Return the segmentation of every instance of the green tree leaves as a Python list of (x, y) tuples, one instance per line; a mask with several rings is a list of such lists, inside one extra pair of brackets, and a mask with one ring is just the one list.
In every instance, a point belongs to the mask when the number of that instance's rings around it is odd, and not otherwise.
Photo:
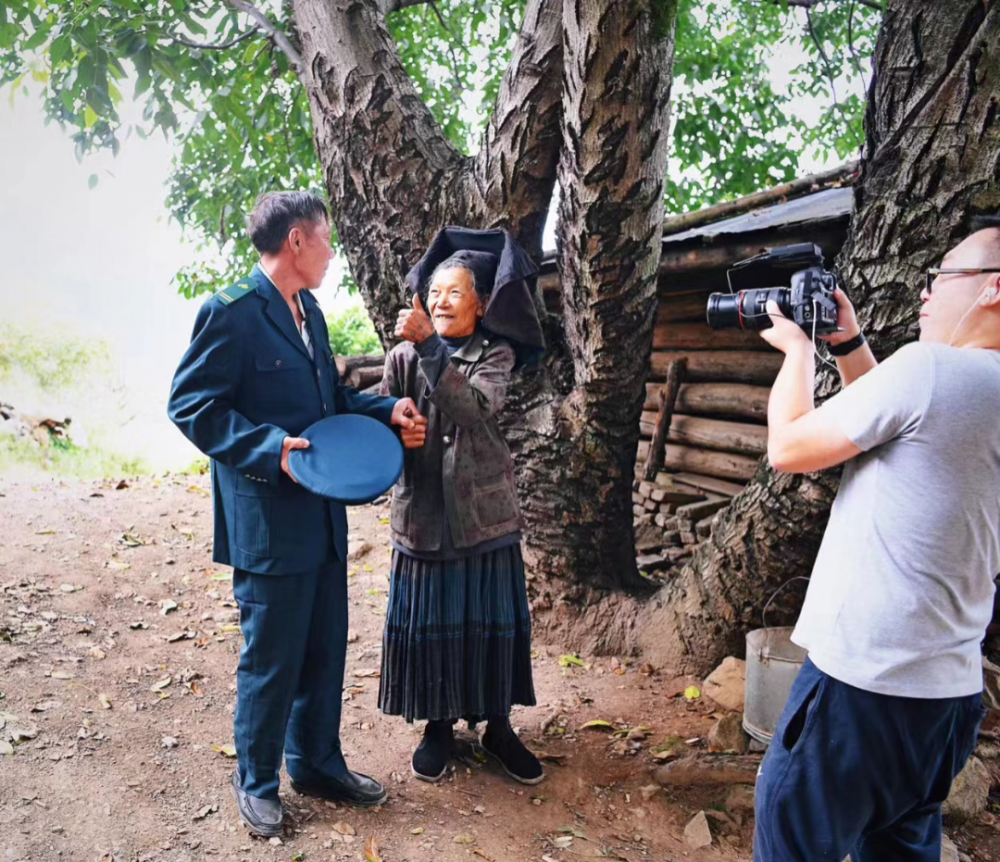
[[(210, 258), (177, 274), (179, 290), (189, 297), (225, 285), (246, 269), (252, 256), (244, 228), (245, 214), (263, 190), (324, 187), (314, 148), (308, 99), (286, 56), (255, 23), (221, 0), (109, 0), (8, 0), (0, 6), (0, 82), (28, 93), (28, 76), (43, 93), (46, 114), (70, 133), (78, 160), (99, 147), (118, 152), (125, 139), (159, 133), (179, 144), (166, 202), (171, 214)], [(678, 7), (671, 164), (665, 203), (668, 212), (686, 211), (757, 190), (798, 176), (803, 154), (842, 159), (857, 151), (862, 135), (861, 85), (881, 14), (859, 0), (817, 0), (807, 12), (786, 0), (680, 0)], [(484, 4), (445, 0), (407, 7), (389, 15), (389, 27), (406, 70), (449, 139), (463, 152), (474, 153), (497, 94), (519, 28), (523, 0), (491, 0)], [(296, 39), (288, 3), (261, 4), (281, 31)], [(821, 106), (818, 120), (811, 122), (796, 113), (795, 98), (803, 96)], [(774, 73), (791, 54), (805, 59), (779, 76)]]
[(333, 353), (338, 356), (354, 356), (381, 352), (382, 346), (364, 307), (360, 305), (352, 305), (340, 312), (327, 315), (326, 320), (328, 326), (330, 342)]

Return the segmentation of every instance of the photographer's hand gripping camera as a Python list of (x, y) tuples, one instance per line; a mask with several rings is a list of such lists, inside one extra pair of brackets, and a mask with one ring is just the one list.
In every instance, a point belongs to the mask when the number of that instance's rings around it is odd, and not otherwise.
[[(756, 256), (740, 261), (727, 271), (730, 293), (714, 293), (710, 295), (707, 310), (707, 323), (714, 329), (734, 327), (749, 331), (759, 331), (773, 326), (765, 307), (769, 300), (775, 300), (784, 315), (793, 321), (812, 337), (838, 332), (838, 306), (833, 294), (837, 286), (835, 275), (823, 267), (824, 256), (819, 246), (810, 242), (767, 250)], [(775, 279), (775, 271), (793, 269), (789, 287), (759, 286)], [(734, 291), (733, 273), (739, 273), (739, 280), (757, 285)]]

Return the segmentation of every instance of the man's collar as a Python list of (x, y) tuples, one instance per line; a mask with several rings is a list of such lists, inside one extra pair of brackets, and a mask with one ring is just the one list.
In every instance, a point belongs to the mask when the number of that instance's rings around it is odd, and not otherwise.
[(262, 261), (259, 261), (256, 266), (270, 283), (274, 287), (277, 289), (277, 286), (273, 278), (268, 271)]

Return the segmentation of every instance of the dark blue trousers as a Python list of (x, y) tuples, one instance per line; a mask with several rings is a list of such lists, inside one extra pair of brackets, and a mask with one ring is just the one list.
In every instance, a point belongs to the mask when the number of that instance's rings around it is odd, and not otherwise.
[(314, 782), (325, 777), (342, 778), (347, 772), (339, 737), (348, 625), (346, 564), (333, 562), (317, 570), (294, 575), (263, 575), (234, 570), (233, 592), (239, 607), (244, 643), (239, 662), (235, 736), (241, 786), (249, 795), (264, 798), (277, 798), (283, 751), (289, 776), (296, 781)]
[(854, 862), (940, 862), (942, 802), (946, 799), (952, 782), (973, 751), (984, 714), (980, 694), (953, 699), (916, 699), (881, 695), (854, 688), (823, 673), (807, 660), (796, 680), (756, 781), (754, 862), (840, 862), (849, 854)]

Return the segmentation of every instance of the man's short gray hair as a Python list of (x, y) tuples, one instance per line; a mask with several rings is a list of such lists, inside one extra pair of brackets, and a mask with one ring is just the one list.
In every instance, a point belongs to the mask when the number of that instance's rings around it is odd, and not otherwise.
[(328, 221), (330, 217), (327, 205), (323, 199), (313, 193), (292, 191), (266, 192), (258, 197), (253, 210), (248, 217), (248, 229), (251, 240), (257, 251), (262, 254), (275, 254), (279, 252), (290, 230), (298, 223)]

